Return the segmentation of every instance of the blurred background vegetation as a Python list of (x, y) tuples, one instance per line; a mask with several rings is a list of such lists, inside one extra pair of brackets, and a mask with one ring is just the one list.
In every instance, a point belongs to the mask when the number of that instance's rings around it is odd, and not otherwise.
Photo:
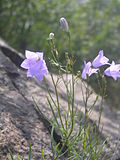
[[(59, 24), (59, 20), (61, 17), (65, 17), (69, 24), (70, 30), (72, 34), (72, 44), (75, 56), (76, 62), (76, 69), (82, 69), (84, 59), (88, 60), (92, 60), (98, 53), (100, 49), (104, 50), (105, 56), (109, 58), (111, 62), (114, 59), (116, 63), (120, 63), (120, 0), (57, 0), (0, 0), (0, 36), (4, 39), (13, 47), (24, 54), (24, 49), (43, 51), (46, 58), (50, 57), (50, 53), (47, 40), (48, 36), (50, 32), (55, 32), (56, 45), (59, 51), (60, 57), (64, 63), (64, 54), (68, 49), (68, 43), (67, 38), (60, 29)], [(107, 78), (108, 83), (107, 88), (108, 101), (110, 105), (120, 109), (119, 98), (120, 100), (120, 80), (115, 81), (111, 78)], [(92, 85), (97, 93), (97, 87), (93, 80)]]

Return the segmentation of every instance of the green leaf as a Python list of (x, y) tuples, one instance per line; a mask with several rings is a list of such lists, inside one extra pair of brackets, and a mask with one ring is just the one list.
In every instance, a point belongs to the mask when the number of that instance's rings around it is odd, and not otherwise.
[(11, 160), (14, 160), (13, 155), (11, 151), (11, 150), (8, 149), (10, 154)]
[(45, 160), (45, 157), (44, 156), (42, 144), (41, 143), (41, 148), (42, 160)]

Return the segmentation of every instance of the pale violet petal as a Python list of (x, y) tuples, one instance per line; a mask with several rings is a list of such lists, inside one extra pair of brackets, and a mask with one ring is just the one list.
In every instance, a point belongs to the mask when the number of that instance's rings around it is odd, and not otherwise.
[(104, 71), (105, 75), (110, 76), (111, 76), (110, 69), (110, 67), (108, 68)]
[(27, 59), (25, 59), (20, 66), (23, 68), (28, 69), (29, 67), (29, 60)]
[(115, 65), (115, 62), (113, 60), (111, 65)]
[(90, 68), (92, 64), (90, 63), (92, 62), (88, 62), (86, 65), (87, 68)]
[(117, 80), (117, 76), (112, 76), (115, 81)]
[(44, 74), (38, 74), (36, 75), (35, 76), (36, 79), (39, 83), (43, 80)]
[(99, 52), (99, 56), (102, 57), (104, 55), (103, 50), (100, 50)]
[(96, 69), (90, 68), (89, 71), (89, 76), (90, 76), (95, 73), (98, 73), (96, 72), (100, 69)]
[(86, 76), (85, 67), (82, 72), (82, 79), (86, 79), (87, 77)]
[(29, 69), (32, 75), (35, 75), (39, 73), (40, 71), (40, 64), (37, 62), (33, 64), (31, 64)]
[(107, 57), (103, 56), (100, 60), (101, 65), (107, 64), (109, 60)]
[(82, 72), (82, 79), (87, 79), (87, 73), (89, 76), (89, 72), (91, 68), (91, 62), (86, 63), (86, 61), (84, 61), (84, 64), (85, 66)]
[(36, 53), (31, 51), (25, 50), (25, 55), (27, 59), (37, 58), (36, 57)]
[(100, 56), (98, 55), (93, 61), (92, 63), (93, 67), (97, 68), (98, 67), (100, 66)]
[(31, 73), (29, 69), (28, 69), (27, 73), (27, 77), (32, 77), (33, 75)]
[(38, 57), (38, 59), (43, 60), (43, 52), (36, 52), (36, 54)]

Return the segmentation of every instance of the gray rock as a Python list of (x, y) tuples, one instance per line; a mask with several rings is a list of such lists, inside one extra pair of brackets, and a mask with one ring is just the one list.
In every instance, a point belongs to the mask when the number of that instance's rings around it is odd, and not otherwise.
[[(41, 155), (41, 144), (42, 142), (43, 146), (48, 154), (47, 156), (49, 157), (51, 156), (51, 152), (49, 147), (50, 142), (50, 138), (47, 130), (44, 126), (38, 115), (36, 113), (33, 102), (25, 96), (30, 89), (29, 87), (29, 83), (35, 87), (36, 87), (40, 88), (34, 80), (27, 81), (27, 79), (25, 73), (16, 66), (19, 66), (23, 59), (23, 56), (19, 53), (10, 47), (1, 39), (0, 40), (0, 159), (4, 160), (9, 155), (8, 150), (8, 148), (15, 154), (19, 153), (22, 157), (22, 155), (26, 156), (28, 155), (29, 145), (30, 141), (32, 145), (32, 153), (33, 159), (37, 159), (38, 155)], [(41, 99), (44, 100), (44, 97)]]

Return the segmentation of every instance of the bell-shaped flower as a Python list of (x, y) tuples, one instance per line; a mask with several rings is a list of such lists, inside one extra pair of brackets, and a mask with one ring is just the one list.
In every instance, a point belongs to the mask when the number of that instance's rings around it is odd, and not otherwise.
[(94, 59), (92, 63), (93, 67), (97, 68), (104, 65), (109, 64), (108, 61), (110, 60), (108, 58), (104, 56), (103, 50), (100, 50), (98, 56)]
[(82, 79), (87, 79), (87, 75), (90, 76), (95, 73), (97, 73), (98, 69), (95, 69), (90, 66), (92, 66), (91, 62), (86, 63), (86, 61), (84, 61), (84, 64), (85, 66), (82, 72)]
[(35, 77), (38, 82), (42, 81), (43, 77), (48, 74), (48, 70), (45, 62), (43, 58), (43, 52), (32, 52), (27, 50), (26, 49), (25, 54), (26, 59), (22, 62), (21, 67), (28, 70), (27, 73), (27, 77)]
[(106, 76), (114, 77), (113, 78), (114, 80), (118, 80), (116, 79), (120, 77), (120, 64), (115, 64), (114, 60), (113, 62), (112, 60), (112, 65), (111, 63), (110, 67), (107, 68), (104, 72)]
[(69, 32), (69, 28), (67, 20), (63, 17), (61, 18), (60, 19), (60, 25), (61, 29), (67, 32)]

